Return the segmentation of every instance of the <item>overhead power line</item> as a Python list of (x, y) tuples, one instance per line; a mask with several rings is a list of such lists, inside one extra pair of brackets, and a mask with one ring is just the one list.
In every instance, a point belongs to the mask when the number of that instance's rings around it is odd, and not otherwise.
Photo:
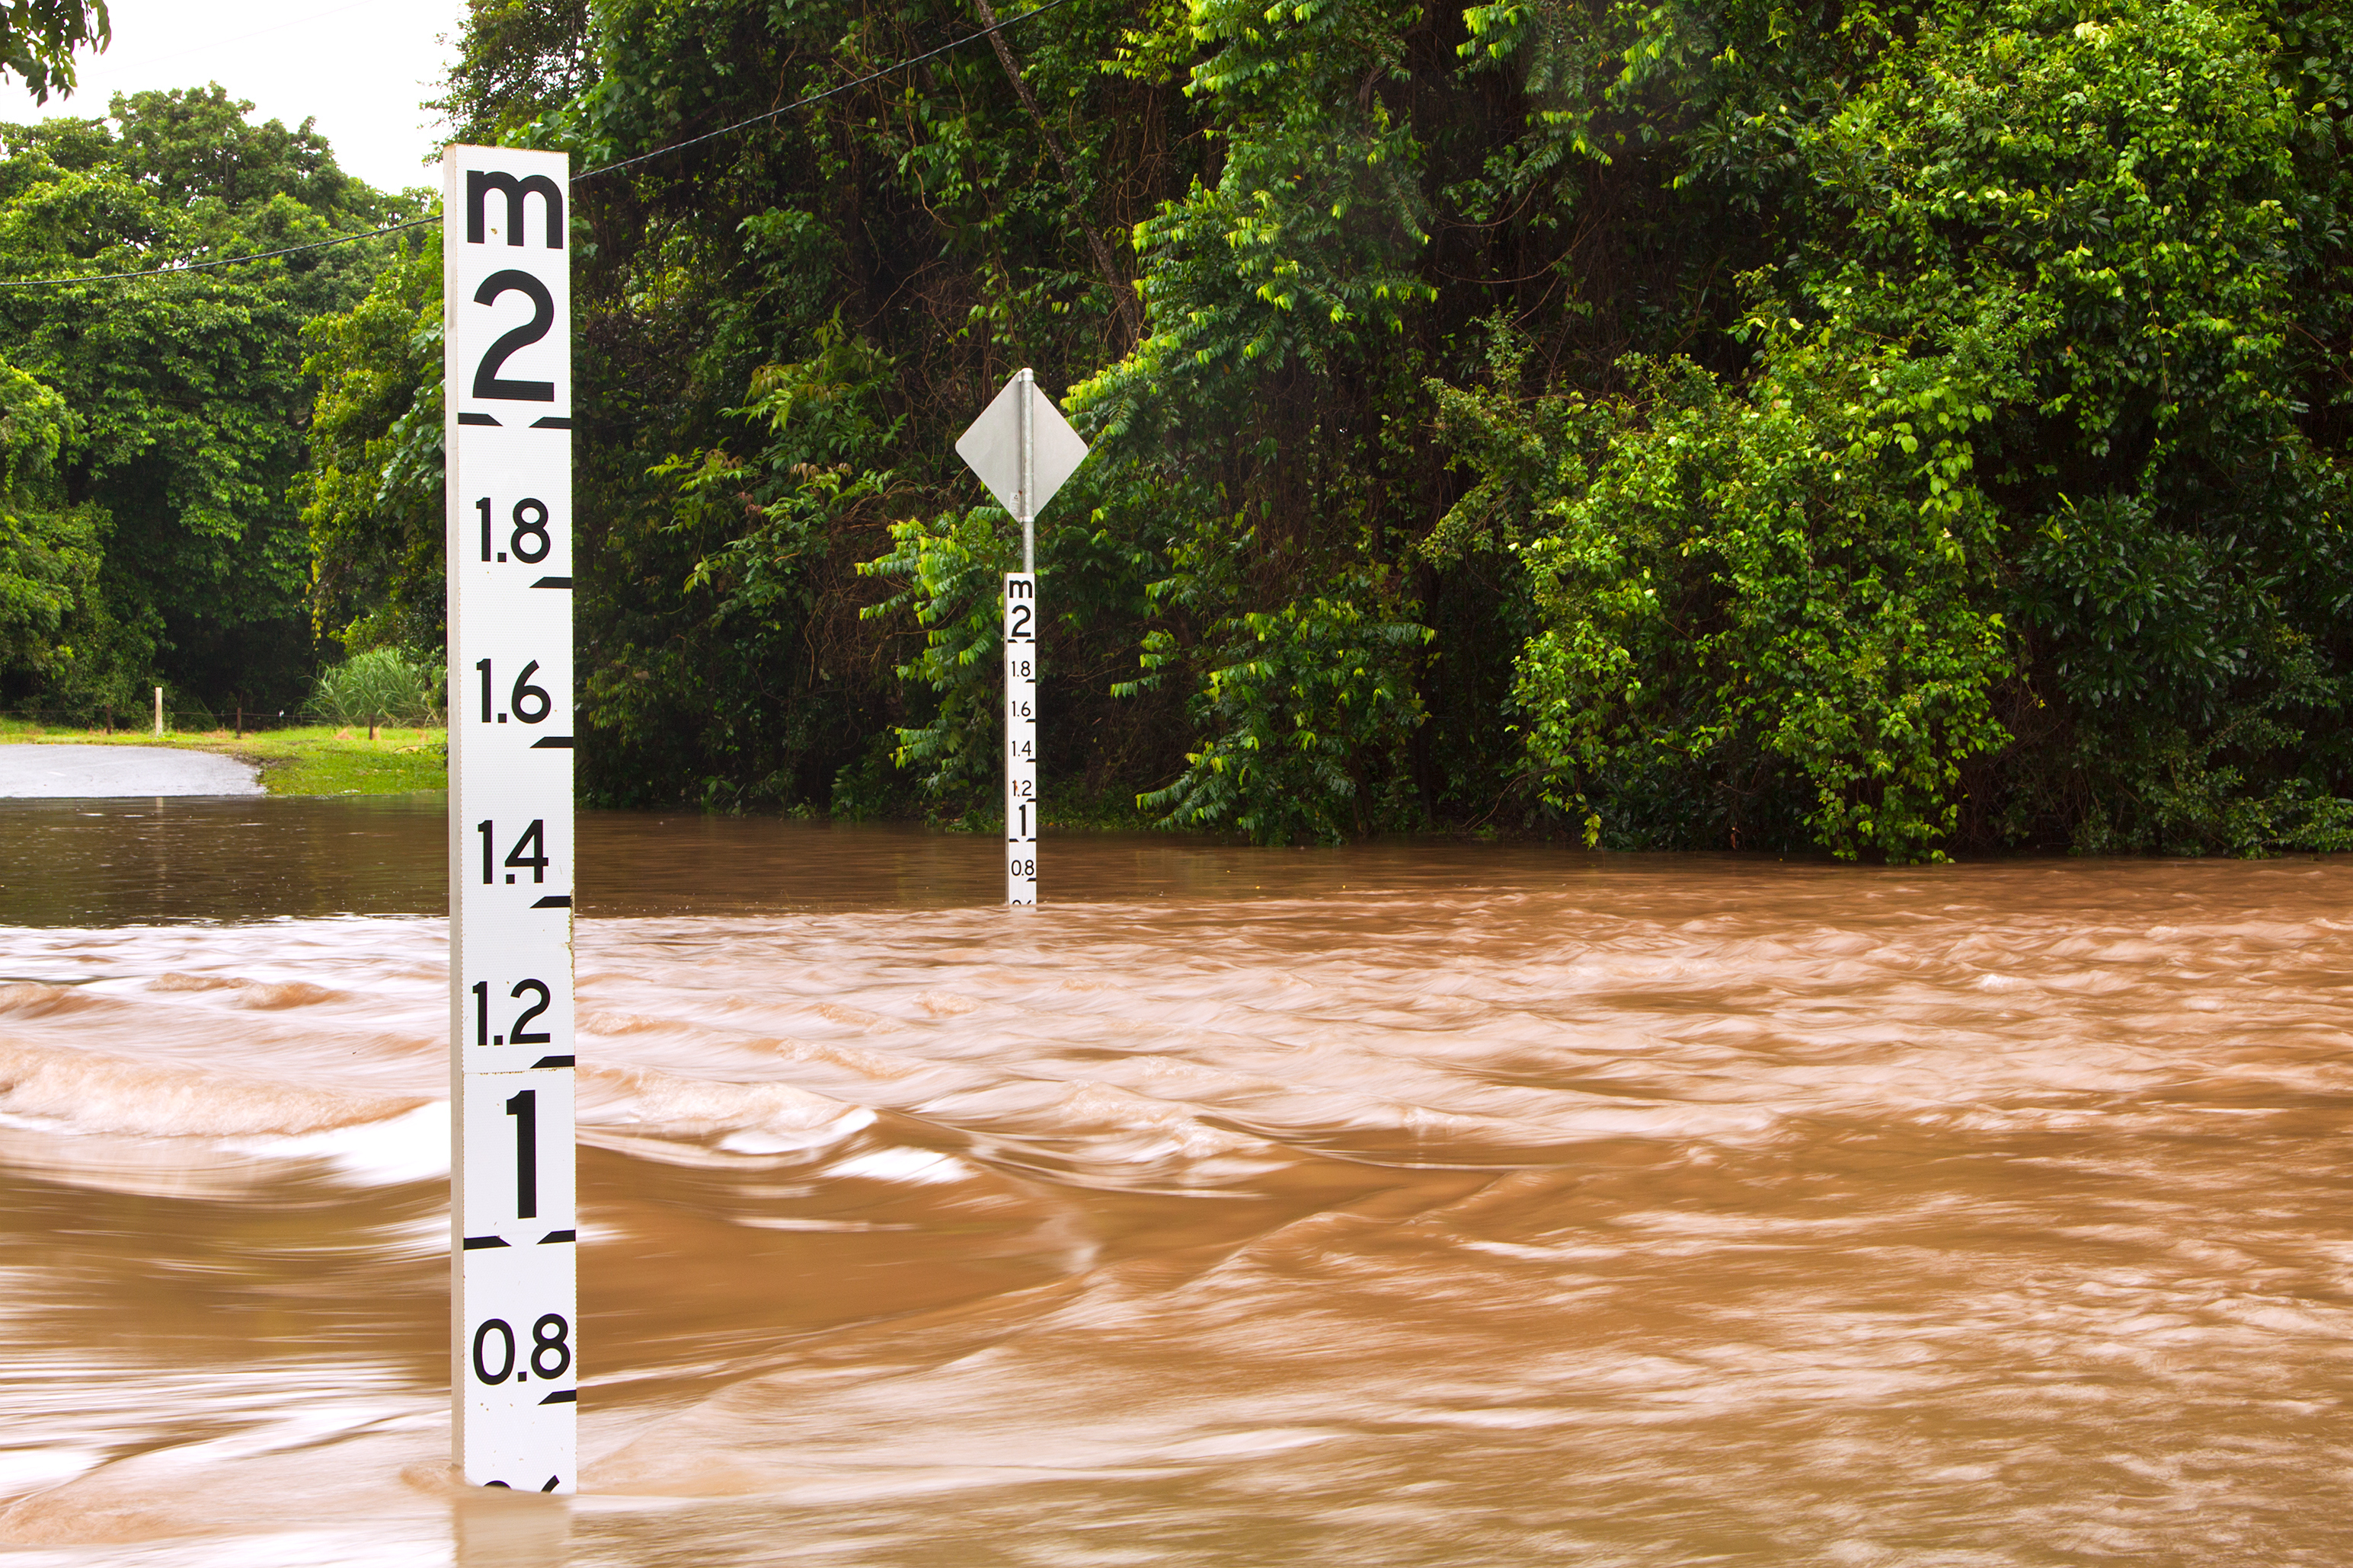
[(24, 288), (138, 279), (241, 265), (357, 242), (440, 222), (440, 216), (437, 214), (361, 233), (349, 234), (261, 252), (210, 259), (177, 262), (135, 271), (26, 279), (0, 279), (0, 288)]
[[(1022, 22), (1069, 4), (1071, 0), (1049, 0), (1021, 15), (999, 20), (944, 45), (764, 112), (699, 135), (576, 174), (569, 182), (575, 186), (589, 179), (643, 164), (655, 159), (728, 135), (848, 92), (943, 56)], [(362, 232), (348, 234), (265, 251), (214, 258), (175, 262), (139, 270), (37, 279), (0, 279), (0, 289), (124, 280), (222, 268), (373, 239), (442, 221), (438, 213)]]
[(839, 95), (947, 54), (1018, 23), (1058, 8), (1071, 0), (1048, 0), (1027, 13), (987, 26), (952, 42), (776, 109), (677, 143), (586, 171), (573, 177), (574, 184), (596, 176), (639, 164), (677, 151), (727, 135)]

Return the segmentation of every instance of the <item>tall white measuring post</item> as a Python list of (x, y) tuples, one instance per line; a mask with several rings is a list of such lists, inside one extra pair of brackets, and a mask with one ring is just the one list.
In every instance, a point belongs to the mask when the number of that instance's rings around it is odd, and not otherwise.
[(574, 1110), (573, 560), (567, 160), (560, 153), (453, 145), (444, 160), (445, 401), (449, 766), (453, 1458), (469, 1484), (568, 1494), (575, 1490), (576, 1337)]
[(1038, 696), (1039, 605), (1037, 595), (1034, 519), (1089, 453), (1085, 443), (1036, 386), (1033, 372), (1026, 367), (1018, 372), (955, 443), (955, 450), (1022, 528), (1022, 572), (1002, 577), (1003, 644), (1006, 731), (1006, 821), (1007, 903), (1031, 906), (1038, 902), (1038, 841), (1042, 805), (1039, 788)]

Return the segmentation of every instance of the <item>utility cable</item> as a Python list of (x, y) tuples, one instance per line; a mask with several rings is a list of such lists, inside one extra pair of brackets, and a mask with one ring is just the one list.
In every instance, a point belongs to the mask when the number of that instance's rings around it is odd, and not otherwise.
[(1005, 21), (996, 21), (950, 43), (768, 111), (669, 146), (582, 172), (572, 178), (575, 185), (590, 178), (638, 164), (674, 152), (721, 137), (808, 106), (945, 55), (983, 37), (991, 37), (1006, 27), (1060, 7), (1071, 0), (1047, 0), (1033, 9)]
[[(762, 113), (683, 141), (576, 174), (570, 178), (573, 185), (727, 135), (852, 90), (938, 58), (1012, 26), (1069, 4), (1071, 0), (1044, 0), (1043, 4), (1018, 16), (996, 22), (937, 47)], [(37, 279), (0, 279), (0, 289), (18, 289), (132, 279), (245, 265), (342, 245), (356, 243), (443, 221), (438, 213), (370, 230), (265, 251), (209, 259), (176, 262), (141, 270)]]
[(0, 288), (13, 289), (138, 279), (246, 264), (362, 241), (442, 221), (439, 214), (435, 214), (362, 233), (344, 235), (262, 252), (211, 259), (177, 262), (137, 271), (23, 279), (0, 279)]

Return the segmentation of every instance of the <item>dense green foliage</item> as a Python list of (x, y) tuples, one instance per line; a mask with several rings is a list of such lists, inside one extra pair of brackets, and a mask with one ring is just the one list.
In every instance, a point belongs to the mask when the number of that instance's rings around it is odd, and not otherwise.
[(61, 396), (14, 366), (0, 365), (0, 659), (8, 668), (48, 675), (73, 658), (73, 647), (64, 637), (68, 622), (93, 593), (102, 552), (103, 516), (91, 508), (67, 505), (55, 467), (70, 423)]
[(8, 0), (0, 8), (0, 68), (19, 79), (37, 102), (46, 102), (52, 92), (69, 90), (77, 81), (73, 53), (78, 49), (106, 47), (111, 37), (111, 22), (105, 0)]
[(414, 725), (443, 723), (446, 712), (441, 688), (442, 668), (417, 662), (395, 647), (378, 647), (364, 650), (322, 672), (308, 709), (322, 718), (346, 724), (389, 722)]
[[(2315, 0), (1500, 1), (1466, 6), (1379, 0), (1072, 0), (1008, 32), (1038, 117), (980, 44), (576, 186), (584, 783), (599, 800), (928, 812), (986, 821), (996, 772), (994, 575), (1014, 563), (1013, 531), (949, 452), (954, 435), (1021, 363), (1059, 392), (1096, 453), (1042, 521), (1047, 795), (1277, 842), (1431, 826), (1556, 826), (1609, 846), (1809, 847), (1904, 860), (2004, 844), (2241, 851), (2342, 846), (2353, 832), (2348, 474), (2353, 474), (2352, 13)], [(584, 169), (695, 137), (963, 37), (975, 14), (937, 0), (596, 0), (566, 7), (480, 3), (446, 100), (463, 135), (567, 148)], [(324, 621), (363, 644), (433, 637), (434, 279), (415, 266), (310, 339), (324, 393), (308, 499)]]
[[(1473, 394), (1439, 394), (1489, 482), (1459, 518), (1498, 517), (1548, 623), (1521, 657), (1517, 694), (1548, 792), (1615, 841), (1673, 842), (1702, 823), (1905, 858), (1936, 852), (1969, 810), (1973, 838), (2248, 849), (2344, 837), (2347, 532), (2342, 21), (2167, 3), (2104, 7), (2011, 0), (1945, 9), (1879, 44), (1868, 77), (1804, 114), (1753, 96), (1694, 141), (1718, 150), (1762, 137), (1802, 174), (1774, 217), (1792, 252), (1744, 279), (1746, 360), (1719, 373), (1659, 356), (1625, 363), (1630, 385), (1506, 405)], [(2271, 29), (2292, 22), (2307, 50), (2280, 49)]]
[[(305, 432), (314, 387), (302, 370), (301, 325), (351, 310), (384, 263), (383, 244), (325, 249), (253, 266), (114, 282), (0, 289), (0, 403), (5, 403), (10, 497), (0, 577), (0, 678), (10, 698), (68, 711), (141, 706), (146, 686), (159, 679), (198, 704), (288, 705), (306, 690), (315, 660), (309, 610), (312, 555), (289, 489), (311, 457)], [(381, 222), (399, 206), (343, 174), (311, 130), (254, 123), (216, 89), (116, 98), (108, 118), (0, 128), (0, 278), (52, 278), (127, 270), (285, 246)]]
[(320, 388), (308, 426), (309, 465), (295, 479), (291, 494), (308, 531), (313, 564), (311, 607), (316, 624), (335, 641), (357, 649), (385, 647), (430, 650), (443, 642), (444, 542), (441, 272), (438, 249), (427, 240), (407, 240), (398, 259), (376, 275), (364, 299), (346, 311), (315, 316), (302, 326), (303, 368)]

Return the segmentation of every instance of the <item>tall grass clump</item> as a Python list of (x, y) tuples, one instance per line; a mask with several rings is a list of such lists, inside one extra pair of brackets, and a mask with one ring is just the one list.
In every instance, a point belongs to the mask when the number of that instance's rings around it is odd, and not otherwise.
[(411, 658), (395, 647), (368, 648), (322, 673), (313, 690), (312, 706), (320, 715), (339, 723), (386, 722), (417, 725), (433, 724), (441, 721), (440, 670), (435, 663)]

